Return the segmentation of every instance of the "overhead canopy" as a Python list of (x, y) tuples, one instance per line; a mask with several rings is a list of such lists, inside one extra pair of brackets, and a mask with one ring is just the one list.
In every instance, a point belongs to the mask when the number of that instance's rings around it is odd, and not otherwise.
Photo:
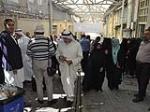
[(81, 18), (81, 21), (89, 21), (93, 22), (102, 21), (105, 11), (107, 10), (109, 6), (113, 4), (113, 5), (117, 5), (120, 3), (116, 1), (121, 1), (119, 0), (54, 0), (52, 1), (56, 4), (58, 4), (62, 6), (71, 8), (74, 13)]
[[(42, 17), (48, 14), (48, 2), (51, 1), (52, 1), (54, 13), (53, 17), (57, 16), (58, 15), (60, 19), (60, 16), (65, 16), (67, 17), (69, 15), (75, 16), (79, 18), (81, 22), (84, 21), (96, 22), (101, 21), (103, 20), (104, 14), (110, 5), (119, 5), (122, 0), (1, 0), (2, 3), (5, 10), (10, 10), (21, 11), (25, 13), (28, 13), (42, 15)], [(61, 15), (57, 13), (58, 11), (59, 9), (59, 12), (63, 12), (62, 15)], [(55, 10), (58, 9), (57, 11)]]

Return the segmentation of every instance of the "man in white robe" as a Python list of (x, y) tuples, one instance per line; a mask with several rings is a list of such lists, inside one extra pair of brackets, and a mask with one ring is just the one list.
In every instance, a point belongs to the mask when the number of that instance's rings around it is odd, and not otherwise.
[(28, 57), (26, 53), (27, 49), (27, 46), (30, 40), (30, 38), (29, 38), (25, 35), (24, 34), (22, 31), (22, 29), (18, 29), (16, 30), (16, 34), (18, 37), (18, 43), (21, 49), (22, 56), (23, 62), (24, 73), (24, 77), (25, 81), (31, 81), (33, 73), (32, 68), (32, 60), (29, 56)]
[(82, 68), (81, 67), (80, 63), (83, 57), (82, 52), (82, 50), (80, 45), (76, 40), (75, 41), (71, 32), (64, 31), (62, 34), (62, 37), (63, 41), (59, 41), (58, 46), (56, 53), (56, 57), (58, 60), (60, 64), (59, 66), (61, 74), (61, 79), (63, 86), (63, 88), (65, 92), (67, 95), (67, 102), (71, 104), (72, 104), (74, 97), (74, 84), (77, 77), (77, 73), (78, 69)]

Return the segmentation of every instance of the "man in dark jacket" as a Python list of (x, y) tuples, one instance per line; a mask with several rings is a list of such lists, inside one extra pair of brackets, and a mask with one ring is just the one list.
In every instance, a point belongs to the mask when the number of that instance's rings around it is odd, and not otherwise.
[(4, 22), (5, 30), (1, 32), (0, 37), (0, 48), (2, 52), (2, 57), (4, 57), (0, 60), (3, 62), (3, 67), (5, 71), (5, 76), (8, 75), (8, 77), (12, 77), (12, 82), (9, 83), (16, 85), (14, 86), (17, 86), (23, 88), (23, 83), (22, 83), (24, 79), (24, 75), (22, 74), (21, 76), (21, 71), (20, 71), (23, 66), (21, 52), (20, 48), (16, 39), (15, 32), (14, 34), (15, 26), (15, 22), (11, 19), (6, 19)]
[(5, 82), (5, 78), (4, 73), (2, 66), (2, 51), (0, 49), (0, 84), (3, 84)]

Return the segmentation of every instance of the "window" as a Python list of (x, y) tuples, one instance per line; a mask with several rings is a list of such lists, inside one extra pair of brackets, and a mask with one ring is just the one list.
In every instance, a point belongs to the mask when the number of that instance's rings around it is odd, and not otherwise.
[(140, 25), (140, 36), (143, 36), (145, 28), (145, 24), (141, 24), (143, 25)]
[(146, 6), (150, 6), (149, 5), (150, 0), (146, 0)]
[(147, 15), (149, 12), (149, 8), (147, 8)]
[(52, 28), (52, 30), (53, 34), (57, 34), (57, 25), (53, 25)]
[(147, 22), (147, 16), (141, 16), (143, 17), (139, 17), (139, 22)]
[(140, 2), (140, 7), (144, 7), (145, 5), (145, 1), (141, 1), (143, 2)]

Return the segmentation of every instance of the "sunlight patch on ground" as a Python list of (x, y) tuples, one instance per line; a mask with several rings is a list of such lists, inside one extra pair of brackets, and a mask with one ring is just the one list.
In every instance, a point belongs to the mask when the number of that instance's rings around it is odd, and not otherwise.
[[(67, 95), (65, 94), (53, 94), (53, 99), (56, 99), (63, 98)], [(43, 100), (48, 100), (48, 97), (44, 97)], [(37, 100), (39, 98), (34, 99)]]
[(60, 112), (67, 112), (67, 110), (73, 109), (70, 107), (66, 108), (62, 108)]
[(49, 107), (44, 107), (40, 108), (34, 111), (37, 112), (58, 112), (58, 109), (56, 109)]
[[(37, 112), (59, 112), (59, 110), (60, 109), (57, 109), (49, 107), (44, 107), (40, 108), (34, 111)], [(61, 112), (66, 112), (72, 108), (70, 107), (68, 108), (62, 108), (60, 111)], [(37, 106), (37, 108), (38, 108), (38, 107)]]
[(31, 112), (32, 108), (30, 107), (25, 107), (24, 110), (24, 112)]

